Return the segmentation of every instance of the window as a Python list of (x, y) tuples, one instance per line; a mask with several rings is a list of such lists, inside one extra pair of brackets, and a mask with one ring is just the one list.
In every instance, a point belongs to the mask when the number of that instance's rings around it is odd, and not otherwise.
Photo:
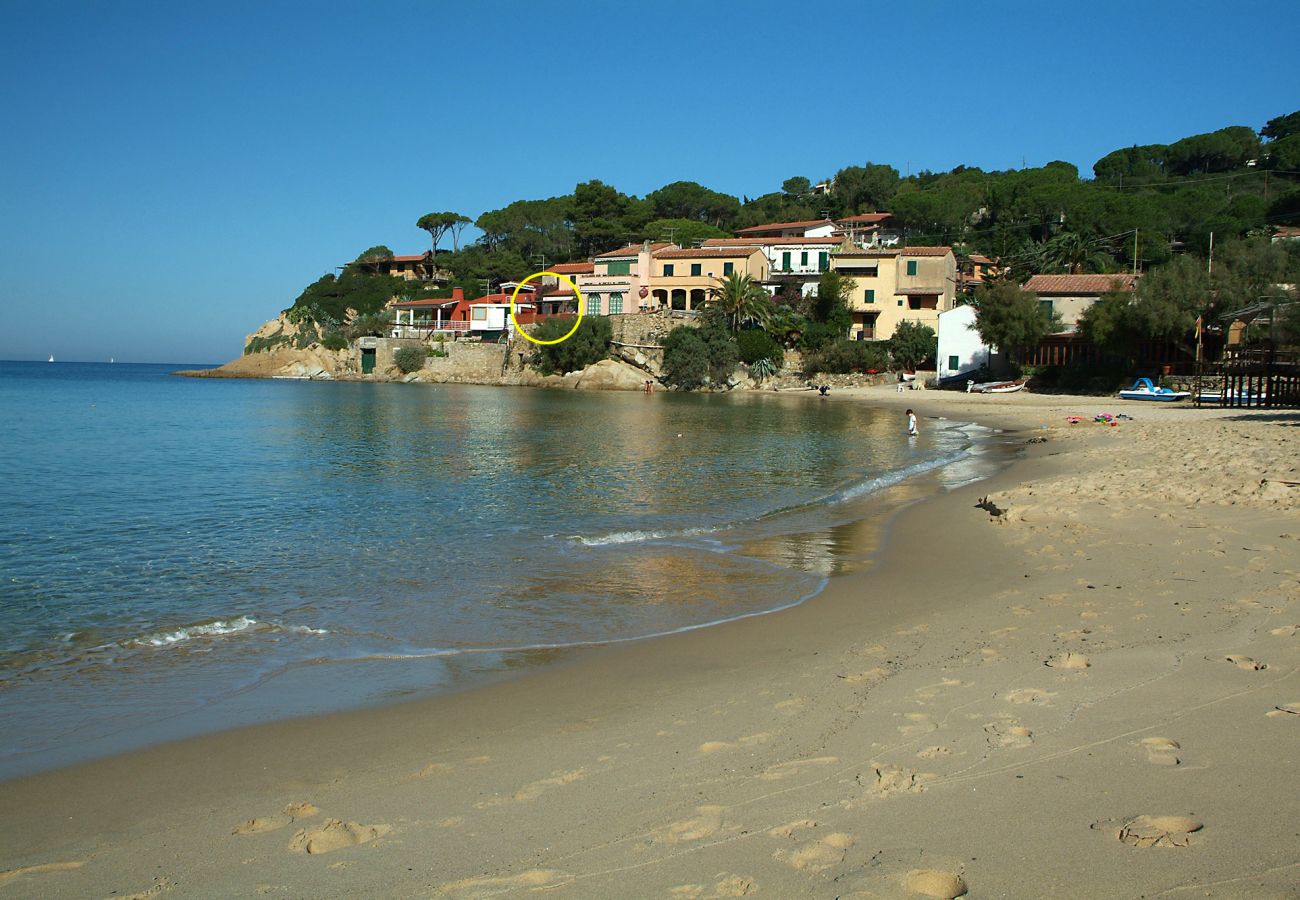
[(1039, 299), (1039, 308), (1046, 317), (1050, 318), (1053, 313), (1053, 301), (1049, 299)]
[(674, 264), (664, 264), (663, 269), (663, 273), (664, 277), (673, 277), (674, 273)]
[(808, 265), (808, 251), (802, 251), (800, 263), (801, 267), (806, 268)]
[(950, 355), (948, 359), (948, 369), (954, 372), (959, 369), (959, 356), (955, 355)]
[(904, 305), (904, 299), (900, 297), (897, 301), (897, 306), (901, 307), (902, 306)]
[(691, 276), (700, 276), (702, 271), (702, 264), (698, 263), (692, 263), (690, 268), (690, 272)]
[(906, 272), (907, 276), (913, 276), (917, 275), (918, 262), (915, 260), (907, 260)]
[(725, 262), (723, 265), (723, 275), (726, 276), (732, 275), (734, 271), (734, 264), (730, 262)]
[(593, 315), (601, 315), (601, 294), (588, 294), (587, 313)]
[(487, 317), (487, 311), (486, 307), (480, 306), (471, 307), (471, 315), (473, 321), (486, 321)]
[(818, 263), (818, 272), (825, 272), (828, 268), (828, 263), (829, 251), (819, 252)]
[(875, 304), (875, 289), (866, 289), (864, 292), (864, 304)]
[(621, 314), (623, 311), (623, 293), (611, 293), (609, 297), (609, 315)]
[(782, 260), (781, 269), (784, 271), (791, 271), (791, 253), (787, 251), (782, 253)]
[(626, 275), (630, 274), (631, 260), (624, 260), (622, 261), (612, 261), (607, 264), (607, 275)]

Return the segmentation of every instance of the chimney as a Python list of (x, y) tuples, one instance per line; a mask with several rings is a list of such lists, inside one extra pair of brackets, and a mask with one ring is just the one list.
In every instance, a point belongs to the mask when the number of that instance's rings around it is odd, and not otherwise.
[(452, 299), (456, 301), (464, 301), (464, 293), (463, 288), (457, 287), (452, 289)]

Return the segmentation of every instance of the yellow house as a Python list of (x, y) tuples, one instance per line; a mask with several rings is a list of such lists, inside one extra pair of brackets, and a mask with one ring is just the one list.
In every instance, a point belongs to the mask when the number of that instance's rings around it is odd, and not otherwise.
[(633, 244), (596, 256), (590, 273), (578, 273), (576, 281), (585, 301), (585, 314), (602, 315), (629, 313), (647, 309), (650, 305), (649, 286), (653, 254), (658, 250), (676, 246), (666, 243), (647, 243)]
[(710, 288), (717, 286), (718, 280), (734, 273), (747, 274), (761, 284), (769, 276), (769, 261), (763, 250), (758, 246), (684, 248), (669, 247), (654, 252), (651, 268), (650, 286), (652, 307), (661, 309), (698, 310), (704, 306)]
[(899, 323), (905, 321), (921, 322), (938, 332), (938, 313), (954, 308), (957, 279), (956, 259), (951, 247), (910, 247), (844, 251), (831, 255), (831, 266), (852, 282), (850, 305), (853, 315), (849, 337), (856, 340), (889, 340)]

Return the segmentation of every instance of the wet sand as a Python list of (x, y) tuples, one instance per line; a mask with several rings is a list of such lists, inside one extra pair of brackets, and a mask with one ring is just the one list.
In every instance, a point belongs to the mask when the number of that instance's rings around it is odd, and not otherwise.
[[(780, 613), (632, 645), (581, 653), (524, 678), (449, 697), (219, 733), (0, 785), (0, 896), (520, 896), (631, 897), (1164, 896), (1281, 897), (1300, 893), (1300, 676), (1300, 414), (1203, 411), (1082, 398), (990, 397), (867, 389), (833, 392), (830, 402), (873, 402), (917, 409), (923, 431), (938, 414), (1016, 430), (1026, 441), (1026, 458), (992, 479), (910, 507), (898, 516), (875, 566), (837, 579), (813, 602)], [(1132, 415), (1116, 427), (1091, 422), (1098, 411)], [(336, 672), (322, 666), (321, 692)]]

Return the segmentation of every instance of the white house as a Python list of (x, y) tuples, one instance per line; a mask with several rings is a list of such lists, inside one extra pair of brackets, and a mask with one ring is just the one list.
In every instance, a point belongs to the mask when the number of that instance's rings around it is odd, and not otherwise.
[(938, 334), (937, 375), (939, 379), (973, 371), (990, 362), (990, 348), (983, 343), (975, 326), (975, 308), (969, 304), (940, 312), (938, 316)]
[(809, 238), (828, 237), (836, 230), (836, 223), (829, 219), (821, 219), (792, 222), (769, 223), (737, 230), (735, 234), (742, 238), (783, 237), (805, 237)]

